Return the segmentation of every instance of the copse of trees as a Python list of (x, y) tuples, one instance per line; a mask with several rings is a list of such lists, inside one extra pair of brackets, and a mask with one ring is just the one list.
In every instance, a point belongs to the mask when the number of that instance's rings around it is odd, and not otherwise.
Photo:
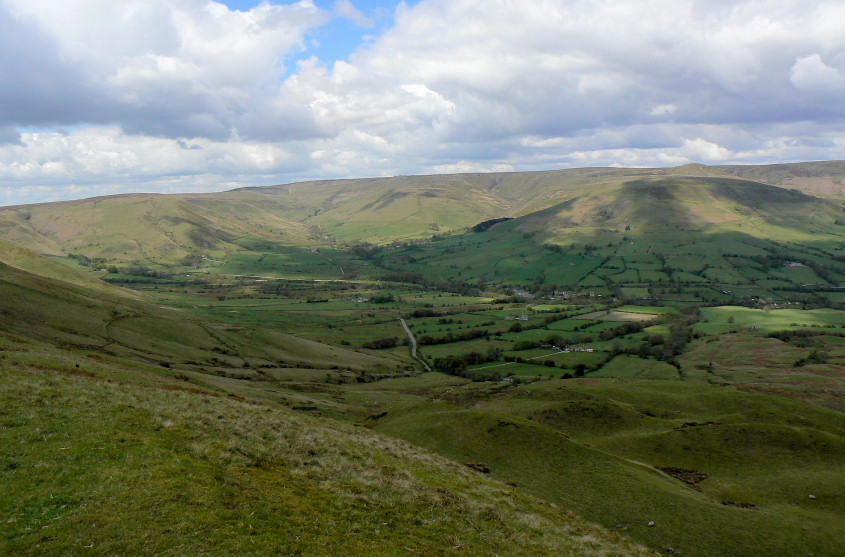
[(768, 334), (767, 337), (781, 340), (785, 342), (789, 342), (794, 340), (824, 335), (841, 337), (845, 336), (845, 333), (823, 329), (812, 330), (808, 329), (797, 329), (793, 330), (784, 330), (774, 331)]
[(449, 332), (442, 336), (436, 337), (429, 335), (422, 335), (417, 340), (418, 344), (423, 345), (449, 344), (455, 342), (484, 338), (489, 340), (490, 332), (486, 329), (473, 329), (465, 331), (457, 332)]
[(376, 339), (362, 343), (362, 347), (366, 349), (384, 349), (396, 347), (399, 343), (399, 339), (395, 337), (386, 337), (382, 338)]
[(103, 258), (90, 258), (84, 255), (80, 254), (70, 253), (68, 257), (77, 261), (82, 266), (90, 267), (95, 270), (106, 269), (106, 260)]
[(479, 373), (466, 373), (468, 366), (480, 364), (499, 360), (503, 354), (501, 348), (492, 347), (483, 353), (475, 351), (461, 355), (452, 355), (435, 358), (432, 363), (432, 368), (443, 373), (469, 378), (478, 381)]
[(610, 340), (617, 337), (640, 332), (648, 325), (642, 322), (627, 322), (613, 328), (602, 330), (599, 334), (599, 339), (603, 341)]
[(659, 334), (647, 335), (638, 347), (622, 350), (614, 348), (615, 353), (622, 353), (645, 357), (651, 357), (665, 361), (677, 367), (675, 357), (682, 353), (685, 347), (697, 334), (693, 332), (692, 327), (700, 318), (700, 310), (698, 306), (689, 306), (681, 309), (678, 314), (672, 314), (665, 317), (665, 322), (669, 327), (669, 334), (667, 338)]

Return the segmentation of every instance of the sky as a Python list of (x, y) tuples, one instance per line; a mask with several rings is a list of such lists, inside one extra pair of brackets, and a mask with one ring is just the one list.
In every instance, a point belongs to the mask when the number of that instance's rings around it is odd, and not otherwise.
[(0, 206), (130, 192), (201, 192), (315, 179), (465, 172), (520, 171), (589, 166), (673, 166), (687, 163), (752, 164), (845, 158), (845, 1), (735, 0), (314, 0), (257, 2), (252, 0), (0, 0)]

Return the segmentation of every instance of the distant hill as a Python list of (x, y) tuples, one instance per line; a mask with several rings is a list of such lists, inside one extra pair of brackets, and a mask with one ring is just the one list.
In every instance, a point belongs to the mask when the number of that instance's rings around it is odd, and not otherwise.
[(76, 201), (0, 208), (0, 236), (42, 253), (58, 255), (79, 254), (109, 262), (151, 262), (171, 265), (188, 263), (200, 254), (214, 259), (255, 249), (256, 245), (313, 247), (361, 242), (381, 244), (425, 238), (461, 231), (490, 220), (533, 216), (522, 228), (553, 227), (543, 233), (552, 239), (560, 229), (577, 226), (585, 233), (592, 228), (648, 228), (663, 222), (708, 231), (744, 227), (743, 231), (753, 235), (773, 234), (786, 227), (794, 234), (829, 232), (828, 218), (838, 210), (840, 197), (845, 197), (845, 161), (744, 167), (689, 165), (666, 169), (583, 168), (557, 171), (417, 176), (307, 182), (206, 194), (113, 196)]

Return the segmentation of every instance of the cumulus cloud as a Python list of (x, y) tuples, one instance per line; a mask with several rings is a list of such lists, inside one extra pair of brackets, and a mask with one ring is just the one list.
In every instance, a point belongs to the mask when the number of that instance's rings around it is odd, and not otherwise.
[(278, 102), (277, 91), (288, 57), (303, 47), (304, 37), (308, 30), (325, 22), (329, 16), (307, 0), (283, 6), (264, 3), (247, 12), (229, 10), (222, 4), (200, 0), (78, 0), (59, 3), (47, 0), (8, 0), (0, 5), (0, 31), (11, 31), (3, 34), (3, 73), (10, 73), (14, 79), (13, 94), (19, 99), (29, 99), (28, 118), (17, 107), (5, 110), (4, 121), (16, 124), (45, 125), (57, 123), (117, 123), (130, 132), (172, 137), (197, 135), (220, 140), (228, 138), (235, 129), (247, 136), (256, 122), (273, 122), (296, 137), (314, 134), (306, 118), (300, 117), (292, 127), (287, 104)]
[(800, 90), (812, 92), (845, 92), (845, 74), (838, 68), (831, 67), (824, 62), (819, 54), (814, 54), (799, 58), (793, 66), (791, 72), (791, 82)]
[[(336, 176), (382, 175), (507, 168), (532, 169), (576, 165), (664, 165), (691, 162), (763, 162), (841, 157), (845, 106), (839, 99), (845, 90), (845, 5), (841, 2), (671, 0), (478, 2), (474, 0), (422, 0), (411, 6), (398, 2), (391, 25), (365, 41), (347, 60), (322, 60), (309, 55), (309, 34), (335, 17), (346, 18), (365, 28), (374, 23), (349, 0), (337, 0), (330, 10), (320, 10), (309, 0), (279, 4), (264, 3), (243, 13), (209, 0), (0, 0), (0, 186), (19, 187), (24, 179), (41, 188), (59, 183), (90, 184), (126, 180), (127, 188), (141, 181), (215, 190), (222, 184)], [(69, 133), (29, 133), (34, 128), (57, 129), (69, 125)]]
[[(799, 53), (812, 49), (842, 56), (845, 41), (829, 22), (845, 18), (845, 6), (834, 2), (807, 7), (796, 2), (627, 2), (581, 3), (539, 0), (520, 4), (474, 2), (467, 0), (430, 0), (411, 7), (399, 6), (394, 27), (346, 61), (331, 68), (314, 59), (284, 84), (290, 95), (316, 99), (314, 116), (329, 136), (348, 126), (363, 127), (442, 169), (471, 156), (486, 159), (505, 156), (509, 164), (558, 147), (560, 164), (572, 159), (566, 155), (588, 148), (608, 154), (608, 147), (671, 150), (690, 142), (697, 146), (671, 156), (718, 162), (731, 154), (751, 152), (764, 141), (767, 125), (821, 119), (840, 124), (845, 116), (845, 104), (821, 105), (795, 89), (793, 65)], [(738, 128), (752, 132), (740, 135), (750, 143), (719, 150), (704, 145), (722, 145), (719, 131)], [(684, 126), (712, 124), (703, 136), (689, 136)]]

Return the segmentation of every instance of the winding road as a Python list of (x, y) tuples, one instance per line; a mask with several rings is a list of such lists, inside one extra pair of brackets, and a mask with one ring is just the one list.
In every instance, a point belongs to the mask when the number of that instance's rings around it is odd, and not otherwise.
[(411, 356), (418, 361), (424, 366), (427, 371), (432, 371), (426, 362), (417, 356), (417, 342), (415, 338), (407, 324), (403, 318), (398, 319), (408, 336), (410, 340), (411, 344)]

